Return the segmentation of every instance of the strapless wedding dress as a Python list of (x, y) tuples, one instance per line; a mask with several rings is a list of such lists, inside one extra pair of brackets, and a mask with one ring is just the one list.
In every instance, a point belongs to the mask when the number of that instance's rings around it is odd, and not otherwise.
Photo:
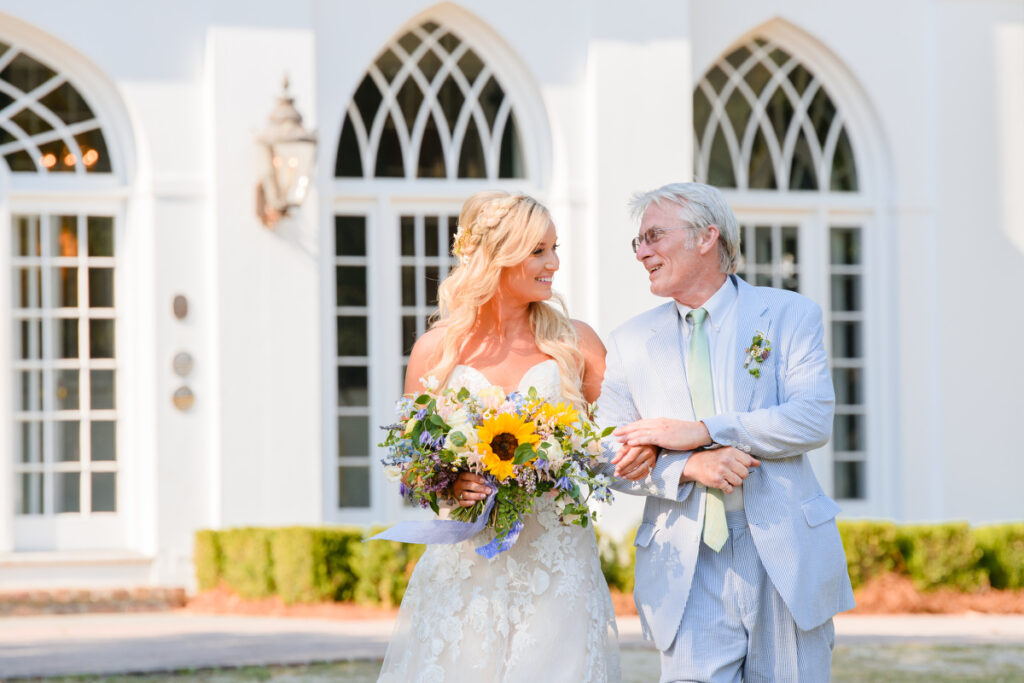
[[(450, 683), (459, 681), (478, 682), (568, 683), (617, 681), (621, 679), (615, 619), (608, 589), (602, 572), (593, 528), (561, 525), (550, 497), (538, 498), (514, 547), (488, 560), (474, 550), (494, 537), (489, 529), (464, 543), (429, 546), (415, 567), (405, 594), (380, 675), (380, 682)], [(559, 401), (561, 394), (558, 365), (551, 359), (533, 366), (523, 377), (518, 388), (525, 393), (532, 385), (545, 400)], [(477, 391), (491, 385), (484, 375), (470, 366), (460, 365), (453, 370), (449, 386)]]

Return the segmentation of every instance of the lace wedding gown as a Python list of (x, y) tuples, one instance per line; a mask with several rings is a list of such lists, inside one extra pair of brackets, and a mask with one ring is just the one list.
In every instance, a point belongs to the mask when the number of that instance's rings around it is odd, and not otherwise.
[[(488, 560), (474, 550), (494, 537), (489, 529), (463, 543), (430, 545), (417, 564), (408, 585), (378, 682), (450, 683), (455, 681), (546, 683), (554, 680), (577, 683), (621, 680), (615, 619), (608, 589), (601, 570), (593, 527), (560, 524), (550, 497), (538, 498), (514, 547)], [(561, 398), (558, 365), (551, 359), (531, 367), (519, 383), (521, 392), (532, 386), (548, 401)], [(448, 385), (476, 391), (491, 385), (481, 372), (461, 364), (454, 369)]]

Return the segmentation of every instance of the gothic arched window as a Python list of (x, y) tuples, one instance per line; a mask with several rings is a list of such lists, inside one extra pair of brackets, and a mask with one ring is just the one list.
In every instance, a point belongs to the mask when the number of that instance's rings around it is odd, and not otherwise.
[(490, 67), (465, 42), (449, 30), (431, 21), (413, 28), (389, 44), (371, 64), (348, 107), (340, 137), (335, 168), (335, 177), (462, 178), (521, 178), (525, 176), (519, 132), (511, 100)]
[(858, 191), (858, 178), (852, 147), (841, 115), (830, 96), (816, 76), (789, 53), (764, 39), (756, 38), (729, 53), (707, 72), (694, 91), (695, 178), (722, 188), (780, 190)]

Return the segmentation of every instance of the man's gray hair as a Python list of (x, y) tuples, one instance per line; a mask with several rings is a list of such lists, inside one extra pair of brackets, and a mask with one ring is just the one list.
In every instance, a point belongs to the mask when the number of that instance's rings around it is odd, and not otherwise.
[[(646, 211), (653, 203), (663, 207), (663, 202), (670, 202), (679, 206), (679, 217), (693, 226), (702, 237), (707, 233), (709, 226), (715, 225), (719, 232), (719, 263), (721, 272), (729, 274), (736, 272), (740, 235), (737, 219), (720, 191), (715, 187), (701, 183), (691, 182), (668, 184), (650, 191), (636, 194), (630, 199), (629, 207), (634, 218), (638, 223)], [(692, 240), (688, 240), (687, 246), (692, 247)]]

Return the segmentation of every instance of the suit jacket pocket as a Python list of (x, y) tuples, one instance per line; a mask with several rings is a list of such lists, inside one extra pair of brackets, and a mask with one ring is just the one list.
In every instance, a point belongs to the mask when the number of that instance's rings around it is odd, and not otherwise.
[(809, 526), (814, 527), (834, 519), (839, 512), (841, 507), (826, 495), (822, 493), (802, 503), (801, 506), (807, 522)]
[(634, 541), (634, 546), (639, 547), (647, 547), (653, 537), (655, 530), (655, 525), (651, 523), (643, 523), (638, 527)]

